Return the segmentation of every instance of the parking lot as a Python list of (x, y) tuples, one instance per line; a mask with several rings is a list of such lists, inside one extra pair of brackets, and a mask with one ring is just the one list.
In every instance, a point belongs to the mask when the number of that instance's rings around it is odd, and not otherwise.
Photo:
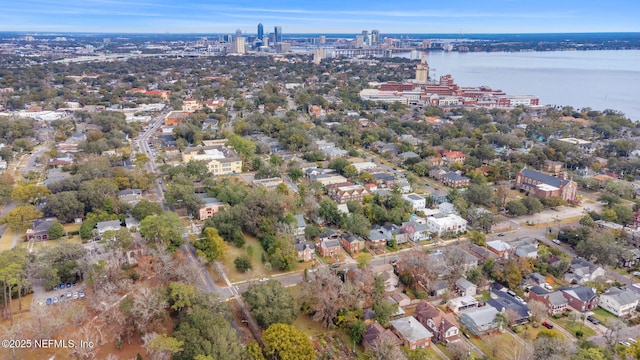
[(51, 291), (34, 291), (34, 298), (38, 305), (56, 305), (63, 302), (82, 300), (86, 298), (86, 291), (85, 287), (78, 283), (74, 282), (62, 283), (55, 286)]

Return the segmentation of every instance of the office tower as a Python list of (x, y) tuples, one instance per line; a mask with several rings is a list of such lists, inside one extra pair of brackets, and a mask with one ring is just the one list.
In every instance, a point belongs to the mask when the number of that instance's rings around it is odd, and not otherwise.
[(282, 41), (282, 30), (281, 26), (276, 26), (274, 27), (275, 39), (274, 38), (276, 44), (283, 42)]
[(261, 23), (259, 23), (257, 27), (257, 38), (260, 40), (262, 40), (264, 36), (264, 31), (263, 24)]
[(372, 45), (377, 44), (380, 40), (380, 34), (379, 30), (375, 30), (375, 29), (371, 31), (372, 41)]
[(421, 84), (426, 84), (428, 81), (429, 66), (426, 61), (426, 53), (422, 51), (422, 55), (421, 62), (417, 65), (416, 70), (416, 75), (415, 82)]
[(233, 36), (230, 34), (226, 34), (228, 35), (223, 35), (223, 41), (227, 43), (232, 43), (233, 39)]
[(242, 37), (242, 33), (241, 29), (237, 29), (235, 33), (236, 34), (236, 38)]
[(321, 45), (325, 45), (326, 43), (326, 36), (322, 35), (320, 35), (319, 38), (319, 44)]
[(234, 52), (240, 54), (244, 54), (245, 52), (245, 38), (241, 36), (240, 37), (236, 37), (234, 45)]
[(262, 46), (269, 46), (270, 39), (269, 36), (265, 36), (267, 35), (263, 36), (262, 41)]
[(369, 35), (367, 30), (363, 30), (362, 32), (362, 36), (364, 44), (369, 45), (370, 45)]
[(356, 48), (360, 48), (364, 46), (364, 40), (362, 35), (357, 35), (355, 38), (355, 46)]

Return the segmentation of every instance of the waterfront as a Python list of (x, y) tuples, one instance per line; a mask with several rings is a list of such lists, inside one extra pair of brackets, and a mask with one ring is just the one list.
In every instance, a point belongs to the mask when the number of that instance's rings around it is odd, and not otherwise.
[(427, 60), (431, 68), (430, 75), (434, 80), (445, 74), (452, 74), (456, 82), (462, 86), (479, 86), (484, 85), (516, 95), (538, 95), (541, 104), (568, 105), (578, 108), (589, 107), (595, 110), (613, 109), (624, 113), (634, 121), (640, 121), (640, 102), (637, 98), (640, 93), (640, 50), (607, 50), (603, 51), (509, 52), (481, 53), (433, 52), (427, 55)]

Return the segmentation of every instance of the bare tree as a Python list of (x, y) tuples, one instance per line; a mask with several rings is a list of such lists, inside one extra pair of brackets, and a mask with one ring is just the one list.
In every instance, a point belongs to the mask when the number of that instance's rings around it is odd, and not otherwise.
[(541, 321), (547, 313), (547, 309), (545, 304), (539, 301), (535, 300), (532, 300), (528, 302), (527, 306), (531, 314), (531, 318), (532, 322), (536, 323)]
[(470, 348), (467, 344), (462, 341), (458, 341), (447, 344), (447, 349), (452, 355), (452, 360), (464, 360), (469, 358), (470, 354)]
[(139, 331), (146, 333), (151, 327), (154, 321), (158, 319), (164, 312), (164, 310), (167, 306), (166, 302), (161, 294), (147, 287), (140, 287), (133, 295), (133, 305), (131, 309), (131, 315), (133, 316), (135, 324)]
[(410, 275), (413, 279), (413, 284), (409, 284), (412, 288), (416, 289), (418, 285), (423, 284), (421, 285), (427, 286), (429, 281), (429, 264), (430, 262), (428, 256), (424, 251), (418, 250), (414, 251), (408, 251), (404, 253), (398, 265), (398, 269), (401, 275), (406, 274)]
[(342, 291), (343, 285), (340, 279), (327, 268), (321, 268), (312, 275), (308, 281), (303, 283), (301, 302), (303, 305), (303, 310), (308, 314), (313, 314), (313, 320), (322, 322), (324, 326), (328, 328), (333, 326), (333, 321), (339, 310), (343, 308), (340, 296)]
[(621, 339), (625, 337), (624, 332), (626, 326), (623, 321), (617, 318), (607, 318), (604, 324), (607, 329), (603, 335), (608, 345), (612, 347), (616, 345)]
[(563, 360), (571, 357), (571, 356), (576, 350), (572, 344), (559, 337), (539, 336), (533, 342), (534, 351), (533, 352), (535, 359), (556, 360)]
[(404, 352), (400, 348), (396, 342), (390, 337), (382, 336), (377, 339), (372, 346), (367, 352), (369, 356), (368, 358), (374, 360), (387, 360), (391, 359), (398, 360), (408, 360), (408, 359)]

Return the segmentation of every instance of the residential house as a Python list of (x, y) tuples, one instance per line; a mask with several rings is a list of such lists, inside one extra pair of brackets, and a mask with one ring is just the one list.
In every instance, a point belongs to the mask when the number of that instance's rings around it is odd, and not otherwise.
[(561, 314), (565, 311), (568, 305), (568, 300), (563, 296), (562, 292), (558, 291), (551, 292), (539, 286), (535, 286), (529, 289), (529, 296), (530, 300), (538, 301), (542, 303), (546, 306), (548, 313), (552, 315)]
[(558, 173), (563, 170), (564, 164), (564, 163), (559, 161), (545, 160), (544, 167), (544, 171), (551, 173)]
[(369, 238), (376, 238), (384, 237), (385, 243), (394, 239), (397, 244), (402, 244), (408, 242), (410, 239), (408, 234), (404, 232), (402, 228), (397, 225), (393, 224), (383, 225), (385, 226), (374, 225), (369, 233)]
[(398, 304), (399, 307), (406, 307), (411, 305), (411, 300), (408, 296), (401, 292), (394, 292), (389, 298), (389, 299)]
[(486, 247), (491, 251), (497, 255), (502, 258), (508, 258), (510, 252), (512, 251), (513, 247), (509, 244), (501, 240), (496, 240), (488, 242), (487, 241)]
[(125, 227), (129, 230), (138, 230), (139, 228), (139, 221), (136, 219), (132, 217), (127, 217), (125, 220)]
[(432, 341), (436, 343), (452, 343), (460, 340), (460, 333), (458, 324), (453, 314), (444, 312), (426, 301), (420, 301), (416, 307), (414, 317), (430, 331), (434, 334)]
[(385, 189), (386, 188), (392, 188), (393, 186), (397, 181), (396, 177), (394, 175), (387, 173), (375, 173), (373, 174), (372, 175), (373, 181), (377, 184), (379, 188)]
[(45, 241), (49, 239), (48, 231), (52, 224), (56, 222), (56, 219), (52, 218), (45, 219), (36, 219), (33, 223), (32, 228), (26, 231), (26, 240), (29, 241), (33, 240), (34, 241)]
[(473, 296), (463, 296), (451, 299), (447, 303), (448, 308), (455, 313), (459, 313), (463, 311), (478, 307), (479, 303)]
[(440, 181), (445, 185), (454, 188), (464, 187), (469, 185), (470, 179), (462, 175), (460, 175), (455, 172), (447, 172), (441, 176)]
[(105, 221), (99, 222), (96, 225), (97, 235), (102, 236), (105, 232), (110, 231), (116, 231), (121, 229), (121, 224), (120, 220), (113, 220), (109, 221)]
[(295, 235), (304, 235), (305, 231), (307, 225), (302, 214), (298, 214), (294, 216), (294, 217), (296, 221)]
[(301, 236), (296, 237), (295, 247), (297, 251), (299, 261), (308, 262), (314, 259), (315, 253), (315, 246), (313, 242), (307, 241)]
[(401, 161), (405, 161), (409, 159), (420, 158), (420, 155), (416, 154), (415, 152), (409, 151), (408, 152), (404, 152), (397, 155), (397, 156)]
[(199, 219), (204, 220), (218, 213), (225, 205), (225, 204), (219, 201), (215, 198), (207, 197), (203, 196), (202, 199), (204, 203), (199, 209)]
[(525, 191), (539, 198), (548, 198), (557, 196), (567, 201), (573, 201), (576, 199), (577, 191), (577, 183), (564, 177), (557, 177), (539, 172), (538, 171), (524, 168), (516, 176), (515, 188)]
[(364, 241), (361, 237), (348, 233), (344, 233), (340, 235), (342, 246), (349, 254), (354, 255), (358, 254), (360, 251), (364, 249)]
[(426, 223), (420, 223), (412, 221), (402, 223), (401, 230), (403, 233), (407, 235), (409, 241), (416, 242), (416, 243), (422, 241), (430, 239), (430, 234), (429, 227)]
[(525, 238), (520, 238), (513, 240), (510, 244), (515, 250), (515, 255), (519, 257), (534, 258), (534, 259), (538, 257), (538, 243), (536, 239), (531, 237), (523, 237)]
[(328, 229), (327, 231), (318, 235), (318, 243), (327, 240), (334, 240), (339, 239), (340, 233), (332, 229)]
[(402, 341), (404, 346), (412, 350), (420, 348), (429, 348), (433, 334), (428, 330), (416, 319), (412, 316), (411, 316), (390, 321), (390, 326), (392, 330)]
[(604, 293), (600, 295), (599, 306), (604, 309), (614, 314), (619, 317), (626, 317), (634, 314), (639, 302), (639, 298), (635, 291), (627, 289), (623, 290), (615, 287), (612, 287)]
[(387, 238), (384, 232), (380, 230), (380, 229), (376, 227), (371, 230), (366, 238), (366, 242), (369, 248), (376, 250), (384, 249), (387, 244)]
[(410, 203), (414, 211), (422, 211), (425, 209), (426, 205), (426, 199), (423, 197), (413, 193), (409, 194), (406, 194), (402, 195), (402, 198)]
[(466, 159), (466, 155), (463, 153), (459, 151), (443, 151), (442, 153), (442, 157), (445, 162), (450, 166), (457, 163), (460, 164), (464, 163)]
[(486, 306), (479, 308), (465, 311), (460, 314), (460, 324), (469, 330), (470, 333), (475, 336), (480, 336), (489, 333), (498, 329), (498, 324), (496, 321), (496, 315), (498, 314), (498, 310), (491, 306)]
[(378, 342), (383, 338), (391, 343), (395, 343), (396, 345), (401, 346), (402, 342), (390, 329), (386, 329), (376, 322), (368, 324), (366, 331), (363, 336), (362, 343), (365, 351), (375, 347)]
[(427, 218), (427, 225), (430, 232), (436, 236), (441, 237), (445, 234), (450, 234), (455, 235), (466, 231), (467, 227), (467, 221), (459, 216), (454, 214), (450, 214), (445, 216), (435, 216)]
[(564, 280), (570, 283), (579, 284), (583, 284), (583, 283), (596, 280), (598, 278), (605, 276), (605, 269), (593, 263), (581, 258), (574, 258), (571, 263), (569, 271), (564, 275)]
[(340, 247), (341, 249), (340, 242), (336, 239), (333, 239), (329, 240), (323, 240), (320, 242), (319, 251), (322, 257), (332, 257), (339, 256), (340, 254)]
[(350, 201), (357, 201), (361, 202), (365, 196), (369, 194), (365, 187), (348, 182), (344, 182), (346, 183), (328, 185), (326, 186), (328, 195), (335, 201), (340, 204), (344, 204)]
[(590, 311), (594, 309), (598, 306), (599, 299), (595, 292), (593, 288), (585, 286), (579, 286), (575, 287), (563, 287), (559, 289), (567, 300), (570, 306), (578, 311), (583, 312)]
[(437, 208), (442, 215), (449, 215), (453, 214), (455, 215), (459, 215), (459, 212), (451, 202), (446, 201), (441, 203), (437, 206)]
[(487, 305), (495, 308), (499, 312), (510, 312), (509, 320), (510, 324), (522, 324), (528, 321), (531, 314), (527, 306), (526, 302), (507, 293), (506, 288), (499, 290), (494, 287), (491, 292), (491, 298), (487, 301)]
[(371, 269), (375, 276), (380, 276), (384, 281), (385, 287), (385, 291), (390, 292), (395, 291), (399, 284), (399, 278), (395, 273), (393, 265), (387, 263), (375, 266)]
[(456, 281), (455, 285), (458, 292), (461, 296), (476, 296), (477, 292), (477, 286), (464, 278), (461, 278)]

